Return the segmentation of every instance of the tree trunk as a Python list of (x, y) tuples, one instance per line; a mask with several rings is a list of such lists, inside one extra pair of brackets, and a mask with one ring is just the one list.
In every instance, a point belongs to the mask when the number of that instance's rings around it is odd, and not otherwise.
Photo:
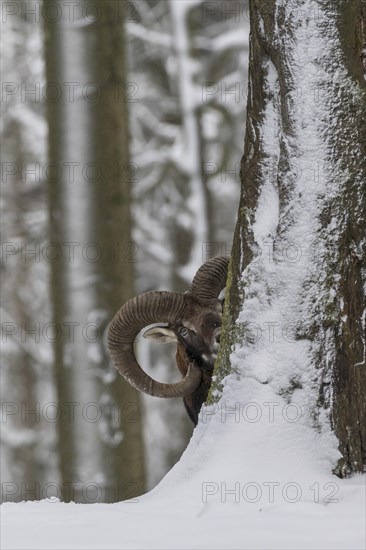
[(222, 344), (218, 365), (219, 381), (211, 390), (211, 400), (221, 386), (222, 379), (230, 370), (230, 355), (234, 349), (233, 364), (239, 347), (245, 365), (243, 376), (256, 376), (263, 383), (276, 384), (276, 392), (294, 401), (301, 388), (307, 397), (306, 408), (312, 423), (321, 431), (327, 425), (337, 437), (342, 457), (335, 466), (335, 473), (342, 476), (351, 471), (362, 472), (366, 457), (366, 398), (365, 331), (365, 257), (362, 252), (364, 239), (366, 163), (365, 86), (361, 56), (366, 37), (365, 1), (357, 0), (336, 3), (313, 0), (285, 2), (273, 0), (264, 3), (252, 0), (250, 6), (251, 28), (249, 84), (245, 146), (241, 167), (241, 195), (230, 268)]
[[(21, 86), (25, 83), (29, 91), (33, 82), (43, 86), (41, 30), (32, 18), (22, 15), (22, 6), (20, 0), (13, 3), (13, 17), (4, 16), (1, 27), (4, 46), (2, 54), (2, 72), (7, 75), (4, 90), (2, 109), (2, 141), (1, 154), (2, 180), (1, 223), (2, 246), (1, 281), (2, 285), (1, 306), (2, 329), (1, 396), (3, 414), (1, 434), (1, 473), (2, 483), (1, 500), (39, 500), (42, 496), (40, 490), (49, 481), (57, 482), (56, 458), (53, 446), (54, 426), (41, 415), (45, 403), (50, 401), (51, 378), (48, 374), (47, 346), (40, 342), (38, 327), (47, 319), (47, 274), (38, 253), (46, 228), (44, 215), (45, 199), (41, 182), (37, 175), (37, 164), (45, 159), (45, 140), (42, 103), (36, 93), (20, 93)], [(19, 93), (6, 93), (8, 85)]]
[[(52, 285), (55, 324), (63, 336), (55, 339), (55, 376), (62, 415), (59, 421), (59, 448), (64, 500), (113, 502), (142, 493), (144, 489), (143, 449), (140, 399), (138, 393), (118, 376), (112, 366), (105, 345), (107, 325), (120, 305), (133, 295), (133, 263), (136, 259), (136, 251), (131, 243), (130, 196), (127, 113), (125, 96), (126, 78), (123, 26), (117, 2), (102, 0), (93, 3), (81, 2), (75, 8), (75, 15), (64, 15), (63, 20), (55, 22), (46, 21), (46, 67), (48, 84), (49, 160), (50, 240), (53, 244)], [(55, 90), (61, 95), (54, 101), (51, 97)]]

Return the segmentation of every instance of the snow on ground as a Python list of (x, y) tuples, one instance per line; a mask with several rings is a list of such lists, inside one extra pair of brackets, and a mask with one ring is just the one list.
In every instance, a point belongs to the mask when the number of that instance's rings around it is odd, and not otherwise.
[[(295, 326), (306, 314), (301, 289), (306, 278), (314, 269), (310, 254), (303, 254), (297, 263), (263, 255), (246, 270), (246, 302), (238, 321), (245, 324), (249, 319), (258, 327), (268, 329), (267, 337), (244, 343), (235, 350), (231, 359), (238, 373), (226, 379), (222, 397), (218, 404), (203, 409), (200, 422), (182, 459), (153, 491), (133, 501), (114, 504), (63, 504), (54, 499), (39, 502), (7, 503), (2, 506), (2, 549), (12, 549), (201, 549), (356, 549), (365, 548), (365, 475), (353, 475), (350, 479), (340, 480), (331, 473), (339, 455), (336, 439), (329, 427), (327, 411), (318, 420), (318, 429), (313, 428), (312, 408), (316, 400), (317, 379), (311, 355), (311, 342), (305, 339), (293, 341), (290, 336), (277, 339), (274, 331), (290, 324)], [(316, 57), (327, 51), (328, 45), (321, 36), (324, 15), (319, 7), (317, 18), (299, 21), (293, 53), (299, 63), (293, 74), (294, 80), (301, 83), (302, 101), (293, 110), (295, 127), (302, 135), (304, 142), (282, 143), (290, 157), (294, 153), (303, 175), (294, 185), (287, 212), (281, 214), (276, 185), (270, 182), (264, 184), (253, 229), (258, 245), (265, 249), (267, 242), (276, 237), (278, 222), (284, 230), (281, 236), (283, 245), (293, 242), (311, 247), (315, 243), (320, 194), (329, 191), (326, 179), (320, 184), (309, 176), (315, 163), (322, 163), (324, 153), (321, 120), (331, 124), (325, 115), (326, 105), (313, 106), (314, 94), (307, 78), (313, 83), (328, 78)], [(281, 131), (276, 96), (266, 109), (263, 142), (268, 148), (268, 159), (279, 158)], [(314, 2), (306, 0), (301, 7), (311, 15)], [(276, 80), (276, 68), (268, 63), (268, 78)], [(280, 218), (288, 214), (287, 226)], [(292, 392), (283, 391), (291, 386), (293, 382)]]
[(321, 435), (306, 427), (297, 413), (269, 387), (249, 378), (239, 381), (231, 375), (227, 380), (222, 401), (217, 405), (203, 410), (201, 421), (182, 459), (153, 491), (133, 501), (114, 504), (64, 504), (52, 499), (39, 502), (7, 503), (2, 505), (2, 549), (157, 549), (245, 548), (250, 549), (360, 549), (365, 547), (365, 476), (357, 475), (343, 481), (329, 473), (333, 457)]

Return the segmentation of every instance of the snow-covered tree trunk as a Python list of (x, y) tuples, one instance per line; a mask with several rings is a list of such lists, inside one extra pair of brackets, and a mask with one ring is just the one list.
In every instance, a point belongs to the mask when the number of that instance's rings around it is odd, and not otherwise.
[(366, 165), (365, 83), (362, 65), (362, 49), (366, 39), (366, 3), (361, 0), (339, 2), (311, 0), (252, 0), (250, 4), (251, 27), (249, 85), (245, 146), (241, 169), (241, 196), (234, 240), (226, 301), (225, 327), (217, 369), (217, 382), (211, 390), (211, 401), (220, 394), (221, 380), (233, 368), (244, 376), (268, 385), (288, 402), (299, 406), (311, 424), (320, 431), (329, 430), (336, 435), (342, 459), (333, 459), (336, 474), (343, 475), (351, 471), (361, 472), (366, 456), (365, 276), (365, 199)]
[[(144, 490), (144, 472), (140, 398), (135, 389), (121, 379), (112, 366), (105, 345), (107, 326), (119, 306), (133, 295), (133, 263), (136, 258), (136, 251), (131, 243), (129, 165), (123, 25), (115, 2), (103, 0), (94, 3), (80, 2), (72, 13), (61, 20), (46, 23), (46, 63), (49, 92), (60, 90), (62, 95), (48, 100), (49, 144), (50, 173), (49, 178), (51, 225), (51, 241), (56, 252), (52, 262), (52, 291), (55, 323), (62, 336), (55, 340), (55, 367), (57, 390), (62, 414), (58, 421), (63, 500), (88, 501), (87, 487), (91, 486), (92, 498), (99, 492), (98, 501), (113, 502), (139, 494)], [(60, 0), (60, 13), (66, 13)]]

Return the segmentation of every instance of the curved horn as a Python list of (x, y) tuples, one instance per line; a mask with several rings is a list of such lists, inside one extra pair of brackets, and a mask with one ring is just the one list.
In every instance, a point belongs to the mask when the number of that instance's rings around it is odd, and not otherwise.
[(186, 376), (177, 383), (169, 384), (161, 383), (153, 379), (143, 371), (136, 359), (134, 351), (134, 340), (141, 329), (156, 322), (173, 323), (182, 315), (185, 307), (185, 297), (181, 294), (170, 292), (162, 291), (160, 292), (148, 292), (140, 295), (130, 300), (122, 306), (116, 314), (109, 329), (108, 340), (108, 347), (115, 366), (121, 375), (135, 388), (150, 395), (158, 397), (182, 397), (191, 393), (198, 387), (202, 374), (199, 368), (190, 363)]
[(191, 284), (190, 293), (203, 300), (208, 300), (217, 299), (222, 289), (226, 286), (226, 282), (229, 260), (224, 257), (214, 257), (203, 264), (198, 270)]

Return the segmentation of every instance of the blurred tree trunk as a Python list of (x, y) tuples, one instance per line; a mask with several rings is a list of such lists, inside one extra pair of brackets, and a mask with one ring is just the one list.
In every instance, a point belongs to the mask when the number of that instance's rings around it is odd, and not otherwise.
[[(239, 196), (239, 173), (237, 160), (242, 148), (242, 123), (245, 111), (243, 94), (231, 92), (244, 88), (247, 66), (248, 22), (237, 20), (238, 13), (245, 13), (246, 0), (235, 2), (234, 10), (226, 9), (225, 2), (214, 5), (200, 1), (162, 0), (151, 2), (142, 0), (134, 21), (129, 21), (126, 27), (130, 43), (132, 80), (144, 83), (139, 89), (138, 101), (132, 104), (133, 155), (139, 169), (135, 189), (135, 235), (141, 245), (144, 261), (138, 268), (138, 291), (165, 289), (185, 292), (197, 268), (211, 256), (229, 253), (234, 222), (230, 216)], [(188, 443), (193, 427), (181, 400), (157, 401), (147, 396), (145, 401), (148, 412), (147, 444), (149, 451), (148, 475), (150, 488), (174, 465)], [(156, 349), (144, 350), (144, 363), (155, 378), (170, 376), (176, 381), (173, 351), (157, 344)], [(165, 426), (175, 437), (167, 437), (159, 425)]]
[[(195, 271), (202, 263), (202, 248), (204, 244), (210, 237), (210, 221), (211, 217), (208, 208), (208, 192), (203, 172), (204, 163), (200, 114), (200, 104), (197, 100), (196, 83), (196, 72), (197, 63), (192, 56), (192, 36), (190, 31), (189, 18), (192, 3), (171, 1), (170, 8), (173, 35), (175, 39), (175, 50), (177, 66), (177, 80), (178, 96), (182, 118), (183, 131), (182, 142), (182, 157), (184, 161), (185, 174), (189, 190), (189, 195), (186, 200), (191, 221), (190, 249), (188, 258), (185, 263), (189, 263), (185, 278), (190, 280)], [(187, 246), (187, 242), (182, 242), (179, 247), (181, 255)]]
[[(2, 472), (2, 478), (5, 485), (8, 480), (16, 480), (17, 490), (14, 490), (14, 500), (19, 502), (23, 498), (35, 500), (40, 498), (36, 488), (36, 481), (40, 479), (39, 464), (36, 457), (39, 444), (39, 416), (37, 412), (37, 398), (36, 393), (37, 369), (34, 361), (28, 350), (28, 343), (19, 338), (16, 347), (7, 358), (3, 357), (7, 369), (2, 375), (2, 382), (7, 388), (2, 397), (2, 401), (10, 403), (10, 410), (14, 409), (18, 414), (10, 414), (3, 426), (2, 435), (2, 443), (6, 449), (6, 461), (10, 472)], [(7, 292), (5, 308), (12, 310), (12, 322), (16, 325), (18, 333), (20, 327), (32, 327), (32, 321), (28, 315), (26, 306), (24, 302), (24, 292), (27, 287), (27, 280), (29, 276), (29, 267), (28, 262), (20, 261), (18, 253), (18, 262), (7, 262), (6, 267), (10, 288)], [(16, 239), (24, 244), (30, 241), (25, 222), (22, 204), (23, 193), (22, 184), (17, 177), (14, 177), (8, 192), (7, 201), (12, 204), (12, 219), (11, 230), (17, 232), (11, 236), (10, 230), (4, 242), (14, 243)], [(20, 167), (25, 160), (26, 156), (22, 150), (19, 123), (13, 122), (12, 131), (16, 137), (15, 151), (13, 150), (15, 164)], [(26, 488), (22, 495), (21, 487)]]
[[(249, 324), (242, 320), (258, 298), (269, 322), (273, 323), (277, 296), (283, 296), (282, 312), (292, 311), (290, 320), (294, 336), (292, 357), (295, 364), (297, 343), (310, 346), (309, 364), (301, 378), (293, 371), (293, 377), (281, 391), (288, 396), (307, 383), (317, 397), (312, 404), (309, 391), (309, 407), (314, 425), (320, 427), (326, 418), (337, 437), (342, 458), (335, 467), (335, 473), (342, 476), (351, 471), (362, 472), (366, 457), (365, 281), (365, 256), (362, 248), (364, 239), (366, 163), (365, 86), (361, 57), (366, 38), (366, 3), (362, 0), (347, 0), (343, 2), (296, 1), (286, 4), (277, 0), (262, 2), (251, 0), (251, 33), (248, 101), (245, 146), (241, 169), (241, 197), (233, 246), (226, 301), (225, 328), (217, 367), (220, 381), (231, 369), (229, 356), (236, 344), (250, 348)], [(290, 269), (285, 266), (283, 252), (291, 243), (297, 247), (299, 258)], [(278, 200), (278, 216), (272, 226), (270, 221)], [(292, 285), (299, 281), (299, 294), (291, 295)], [(299, 228), (298, 222), (308, 215), (310, 223)], [(262, 239), (260, 223), (270, 229)], [(263, 369), (260, 356), (256, 367)], [(265, 210), (266, 201), (272, 207)], [(257, 320), (252, 309), (253, 323)], [(266, 260), (270, 248), (271, 258)], [(283, 358), (278, 363), (282, 368)]]
[(2, 178), (1, 224), (2, 246), (1, 271), (1, 315), (2, 325), (1, 398), (3, 409), (1, 436), (1, 474), (2, 484), (1, 499), (5, 501), (38, 500), (43, 498), (42, 489), (48, 481), (57, 482), (57, 470), (53, 445), (54, 427), (42, 414), (44, 405), (53, 398), (50, 392), (52, 385), (48, 361), (48, 345), (40, 341), (40, 327), (48, 318), (47, 274), (39, 254), (46, 229), (45, 196), (37, 169), (37, 164), (45, 159), (45, 128), (41, 98), (35, 93), (7, 93), (8, 86), (19, 91), (26, 82), (27, 90), (33, 89), (32, 82), (43, 85), (42, 46), (42, 33), (34, 18), (22, 14), (20, 0), (14, 3), (14, 16), (3, 18), (1, 27), (4, 46), (2, 53), (2, 73), (7, 75), (2, 102), (1, 152)]
[[(133, 295), (133, 263), (137, 258), (137, 252), (131, 242), (130, 197), (128, 139), (128, 116), (125, 97), (126, 78), (123, 18), (119, 11), (122, 3), (113, 1), (81, 2), (75, 8), (75, 20), (71, 21), (59, 1), (64, 18), (54, 23), (45, 22), (46, 68), (48, 85), (49, 161), (50, 241), (55, 244), (54, 250), (56, 258), (52, 263), (52, 294), (54, 306), (54, 322), (63, 335), (55, 343), (55, 372), (59, 403), (63, 412), (58, 424), (60, 460), (64, 500), (112, 502), (143, 493), (144, 487), (144, 463), (140, 398), (136, 391), (119, 377), (111, 365), (105, 346), (107, 325), (120, 305)], [(60, 90), (61, 96), (52, 101), (52, 90)]]

